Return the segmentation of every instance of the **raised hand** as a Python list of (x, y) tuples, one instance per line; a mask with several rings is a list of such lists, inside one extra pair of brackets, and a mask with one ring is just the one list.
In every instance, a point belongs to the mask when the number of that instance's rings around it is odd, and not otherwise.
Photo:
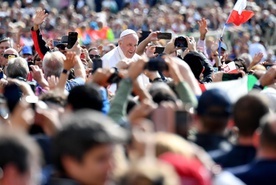
[(141, 58), (137, 61), (132, 63), (129, 68), (128, 71), (128, 77), (129, 77), (133, 80), (134, 80), (143, 72), (145, 65), (148, 60), (146, 57), (142, 57), (144, 58)]
[(75, 63), (75, 59), (76, 53), (71, 51), (69, 52), (67, 52), (66, 55), (66, 59), (64, 61), (64, 65), (63, 63), (64, 69), (69, 70), (74, 67)]
[(13, 48), (19, 53), (21, 52), (24, 46), (24, 45), (19, 44), (15, 44)]
[(79, 40), (77, 40), (73, 47), (71, 49), (67, 49), (67, 52), (75, 52), (76, 55), (79, 56), (81, 55), (82, 49), (80, 45), (79, 44)]
[(151, 32), (148, 37), (150, 40), (151, 41), (158, 41), (158, 40), (157, 36), (158, 32)]
[(262, 59), (263, 57), (263, 53), (259, 52), (261, 53), (254, 54), (256, 55), (253, 57), (252, 63), (256, 64), (255, 65), (259, 63)]
[(208, 31), (207, 22), (205, 18), (203, 18), (197, 22), (199, 26), (200, 38), (201, 40), (205, 40), (205, 37)]
[(33, 79), (39, 83), (41, 82), (44, 77), (44, 75), (42, 71), (39, 67), (40, 66), (34, 65), (29, 66), (31, 67), (32, 71), (31, 70), (33, 78)]
[(251, 61), (249, 68), (248, 66), (248, 70), (249, 70), (256, 65), (261, 61), (263, 57), (263, 53), (260, 52), (256, 54), (255, 55), (252, 60), (252, 63)]
[(54, 76), (53, 74), (52, 76), (47, 78), (47, 79), (49, 86), (50, 90), (54, 90), (56, 87), (59, 81), (59, 78)]
[(128, 117), (131, 124), (135, 124), (139, 123), (139, 120), (145, 118), (156, 108), (157, 108), (157, 105), (151, 101), (147, 99), (143, 101), (142, 100), (141, 104), (135, 106), (131, 112), (130, 113)]
[(48, 15), (49, 14), (44, 11), (46, 10), (41, 10), (37, 11), (33, 18), (33, 21), (34, 25), (38, 26), (42, 24), (45, 20)]
[(147, 57), (152, 58), (153, 57), (155, 57), (159, 54), (155, 53), (156, 47), (157, 46), (148, 46), (146, 50), (146, 53)]
[(185, 37), (187, 41), (189, 51), (196, 51), (196, 42), (194, 38), (195, 37)]
[(168, 55), (176, 56), (175, 53), (175, 52), (177, 49), (174, 44), (176, 38), (172, 38), (171, 41), (168, 42), (166, 46), (165, 45), (164, 53)]

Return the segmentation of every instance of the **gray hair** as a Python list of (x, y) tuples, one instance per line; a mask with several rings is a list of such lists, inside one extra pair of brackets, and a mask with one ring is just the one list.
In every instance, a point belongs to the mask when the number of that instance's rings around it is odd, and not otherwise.
[(65, 55), (58, 51), (53, 51), (55, 52), (47, 52), (44, 57), (43, 60), (42, 65), (42, 69), (43, 67), (45, 77), (48, 77), (53, 75), (57, 77), (59, 77), (63, 69), (63, 63), (66, 58)]
[(13, 58), (9, 60), (6, 68), (6, 73), (7, 77), (14, 78), (21, 77), (25, 79), (27, 79), (27, 76), (29, 72), (28, 64), (26, 60), (25, 59), (21, 57), (16, 57), (18, 58)]
[(244, 53), (240, 55), (240, 59), (241, 57), (245, 62), (246, 67), (248, 68), (251, 62), (252, 62), (252, 58), (251, 55), (248, 54), (248, 53)]

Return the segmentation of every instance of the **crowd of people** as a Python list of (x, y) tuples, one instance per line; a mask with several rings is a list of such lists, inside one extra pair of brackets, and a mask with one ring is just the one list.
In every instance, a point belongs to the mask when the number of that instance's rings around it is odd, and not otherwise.
[[(276, 183), (276, 93), (275, 84), (276, 74), (275, 53), (268, 47), (275, 44), (276, 9), (274, 1), (248, 1), (247, 8), (254, 11), (255, 16), (241, 27), (227, 26), (226, 39), (218, 41), (216, 36), (209, 34), (214, 30), (219, 30), (225, 22), (233, 6), (233, 1), (216, 1), (212, 6), (198, 7), (193, 3), (174, 1), (163, 1), (152, 4), (130, 1), (121, 10), (104, 0), (101, 12), (90, 11), (84, 0), (60, 9), (51, 8), (46, 1), (41, 0), (36, 8), (31, 0), (9, 2), (1, 3), (0, 77), (0, 185), (58, 185), (62, 184), (101, 185), (111, 184), (120, 185), (259, 185)], [(197, 39), (189, 34), (194, 32), (198, 33)]]

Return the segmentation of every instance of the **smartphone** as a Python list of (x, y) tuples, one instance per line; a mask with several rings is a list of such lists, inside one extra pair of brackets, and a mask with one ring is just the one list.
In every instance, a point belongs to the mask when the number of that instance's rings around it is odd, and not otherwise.
[(92, 73), (94, 73), (98, 68), (102, 68), (102, 60), (100, 59), (93, 59), (93, 68)]
[(165, 59), (163, 59), (159, 57), (157, 58), (150, 59), (148, 63), (146, 63), (145, 69), (146, 69), (150, 71), (163, 71), (168, 70), (168, 66), (164, 60)]
[(187, 48), (188, 46), (188, 44), (186, 38), (182, 36), (180, 36), (176, 38), (174, 43), (175, 47), (183, 48)]
[(161, 54), (162, 53), (163, 53), (165, 48), (163, 47), (155, 47), (155, 53)]
[(142, 31), (141, 33), (141, 37), (139, 39), (139, 44), (141, 42), (148, 37), (151, 32), (152, 31)]
[(157, 33), (157, 38), (159, 39), (163, 39), (170, 40), (172, 38), (172, 34), (170, 33), (162, 32), (164, 33)]
[(222, 80), (223, 81), (235, 80), (241, 78), (242, 78), (242, 73), (233, 73), (233, 74), (231, 73), (227, 74), (229, 73), (223, 73)]
[(143, 38), (147, 38), (151, 32), (152, 31), (144, 31), (146, 30), (142, 31), (141, 35)]
[(28, 65), (29, 71), (32, 71), (32, 68), (29, 66), (34, 65), (36, 65), (32, 62), (28, 62)]
[(68, 43), (67, 48), (70, 49), (74, 46), (78, 39), (78, 33), (76, 32), (69, 32), (68, 35)]
[(62, 36), (61, 41), (62, 44), (67, 44), (68, 42), (68, 35), (64, 35), (66, 36)]

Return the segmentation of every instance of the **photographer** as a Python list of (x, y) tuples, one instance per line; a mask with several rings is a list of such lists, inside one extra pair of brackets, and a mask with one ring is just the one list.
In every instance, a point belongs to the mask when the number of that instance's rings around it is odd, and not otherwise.
[[(193, 73), (197, 80), (201, 83), (207, 83), (212, 82), (212, 80), (211, 76), (213, 72), (213, 68), (212, 67), (208, 62), (207, 58), (204, 55), (197, 51), (196, 47), (196, 43), (193, 37), (190, 38), (188, 37), (179, 36), (179, 37), (172, 39), (166, 46), (164, 52), (167, 54), (172, 55), (176, 55), (181, 59), (185, 61), (190, 67)], [(182, 52), (179, 55), (178, 52), (180, 48)], [(201, 75), (203, 75), (202, 79)], [(197, 71), (200, 70), (200, 72)]]

